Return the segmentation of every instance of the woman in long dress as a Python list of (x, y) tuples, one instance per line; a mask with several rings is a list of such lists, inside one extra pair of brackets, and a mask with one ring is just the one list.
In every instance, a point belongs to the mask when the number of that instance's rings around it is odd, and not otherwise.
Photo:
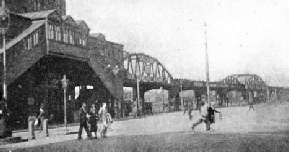
[(107, 128), (108, 128), (107, 118), (107, 114), (106, 103), (103, 103), (103, 105), (100, 109), (98, 113), (99, 113), (100, 123), (100, 136), (104, 138), (106, 137)]
[(90, 110), (90, 126), (91, 124), (90, 130), (91, 134), (93, 131), (95, 134), (95, 139), (97, 139), (97, 131), (98, 129), (97, 124), (98, 116), (97, 111), (95, 107), (95, 104), (92, 104), (92, 106)]

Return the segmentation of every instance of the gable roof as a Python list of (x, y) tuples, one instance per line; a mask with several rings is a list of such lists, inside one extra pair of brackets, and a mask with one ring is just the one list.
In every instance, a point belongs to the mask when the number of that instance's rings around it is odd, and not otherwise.
[(10, 12), (10, 18), (12, 16), (16, 16), (27, 20), (31, 21), (31, 19), (20, 14), (12, 12)]
[(84, 20), (77, 20), (75, 21), (78, 26), (83, 29), (90, 31), (90, 29)]
[[(45, 21), (43, 20), (39, 20), (41, 21), (33, 21), (31, 26), (25, 30), (19, 35), (15, 38), (11, 40), (11, 41), (7, 43), (6, 48), (7, 50), (22, 40), (27, 36), (32, 33), (41, 26), (45, 24)], [(1, 48), (0, 53), (3, 53), (3, 49), (2, 50)], [(1, 47), (3, 47), (2, 45)]]
[(72, 17), (69, 15), (63, 15), (61, 16), (63, 20), (65, 20), (69, 17)]
[(101, 33), (93, 33), (91, 34), (90, 35), (90, 36), (99, 40), (106, 41), (105, 37), (106, 36)]
[(45, 19), (49, 17), (49, 15), (57, 11), (55, 10), (47, 10), (43, 11), (35, 12), (27, 13), (23, 13), (19, 15), (26, 17), (27, 18), (33, 19), (31, 20)]
[(69, 15), (64, 15), (62, 16), (61, 16), (64, 22), (70, 24), (74, 26), (77, 26), (77, 24), (73, 18)]

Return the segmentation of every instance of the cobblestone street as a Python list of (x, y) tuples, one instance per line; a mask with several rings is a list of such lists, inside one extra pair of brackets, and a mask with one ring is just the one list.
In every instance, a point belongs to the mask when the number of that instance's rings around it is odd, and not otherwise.
[[(59, 128), (50, 130), (50, 137), (46, 138), (39, 135), (37, 140), (13, 144), (3, 145), (0, 147), (13, 150), (36, 151), (90, 151), (93, 149), (97, 150), (112, 151), (151, 151), (164, 151), (204, 150), (221, 151), (263, 151), (263, 149), (270, 151), (288, 151), (289, 131), (289, 116), (288, 118), (289, 102), (280, 104), (266, 104), (256, 105), (254, 110), (248, 110), (248, 107), (239, 107), (219, 108), (222, 114), (222, 120), (217, 114), (216, 119), (216, 123), (212, 125), (214, 132), (206, 132), (204, 124), (198, 125), (193, 133), (190, 126), (195, 120), (198, 111), (193, 111), (194, 118), (190, 122), (187, 113), (183, 116), (183, 112), (178, 112), (159, 114), (138, 119), (134, 119), (123, 121), (115, 121), (112, 126), (113, 131), (108, 132), (108, 138), (104, 139), (76, 141), (77, 134), (64, 135), (64, 128)], [(69, 127), (70, 132), (77, 132), (78, 126)], [(20, 135), (23, 139), (27, 133), (23, 132), (14, 135)]]

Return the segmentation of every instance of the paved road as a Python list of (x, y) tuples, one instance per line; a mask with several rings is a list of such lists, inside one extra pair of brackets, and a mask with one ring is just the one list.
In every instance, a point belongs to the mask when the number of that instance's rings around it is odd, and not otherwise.
[[(217, 110), (222, 111), (222, 118), (220, 121), (217, 114), (217, 120), (213, 127), (216, 131), (212, 133), (206, 132), (204, 124), (197, 126), (194, 134), (191, 130), (189, 125), (196, 120), (189, 121), (188, 116), (180, 112), (169, 113), (151, 116), (140, 119), (135, 119), (124, 121), (118, 121), (113, 124), (113, 131), (108, 134), (109, 138), (104, 139), (79, 141), (75, 140), (77, 136), (76, 134), (68, 135), (62, 135), (63, 128), (53, 130), (49, 138), (41, 138), (40, 134), (38, 140), (22, 143), (0, 146), (0, 148), (6, 148), (18, 151), (23, 147), (22, 151), (93, 151), (95, 149), (102, 151), (184, 151), (188, 150), (221, 151), (289, 151), (289, 103), (265, 105), (264, 104), (255, 106), (255, 111), (249, 111), (247, 107), (239, 107), (221, 108)], [(70, 127), (70, 131), (75, 132), (79, 128), (77, 126)], [(198, 111), (194, 111), (192, 115), (197, 115)]]

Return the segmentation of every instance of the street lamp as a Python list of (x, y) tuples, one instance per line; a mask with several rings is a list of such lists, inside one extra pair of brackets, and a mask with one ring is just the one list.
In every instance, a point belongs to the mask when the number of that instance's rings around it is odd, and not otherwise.
[(66, 134), (68, 133), (67, 126), (67, 114), (66, 111), (67, 113), (66, 107), (67, 109), (66, 101), (67, 103), (66, 98), (66, 92), (68, 85), (69, 80), (65, 78), (67, 77), (66, 76), (65, 74), (62, 80), (61, 79), (63, 90), (64, 88), (64, 122)]
[(112, 71), (115, 76), (116, 76), (121, 69), (122, 68), (117, 67), (119, 66), (117, 65), (113, 68), (112, 69), (110, 63), (109, 65), (108, 63), (107, 68)]
[(5, 104), (6, 108), (7, 106), (7, 93), (6, 76), (6, 45), (5, 34), (7, 31), (10, 25), (10, 20), (9, 11), (5, 6), (5, 0), (2, 0), (2, 6), (0, 8), (0, 31), (2, 35), (3, 39), (3, 71), (3, 97)]
[[(121, 69), (122, 71), (122, 67), (119, 68), (117, 64), (113, 69), (109, 63), (107, 66), (108, 70), (112, 71), (114, 75), (114, 79), (115, 78), (117, 74), (118, 74)], [(122, 103), (120, 103), (121, 105), (121, 109), (120, 107), (121, 113), (121, 118), (123, 115), (123, 101), (119, 101)], [(117, 94), (117, 87), (115, 87), (115, 91)]]

